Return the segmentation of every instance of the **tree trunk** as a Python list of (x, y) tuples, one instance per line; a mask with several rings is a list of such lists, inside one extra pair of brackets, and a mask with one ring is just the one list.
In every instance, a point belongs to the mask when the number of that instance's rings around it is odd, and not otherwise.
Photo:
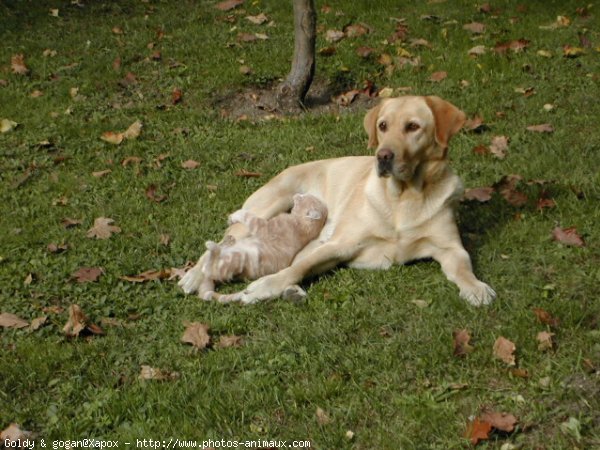
[(303, 106), (304, 100), (307, 93), (312, 82), (315, 70), (316, 13), (314, 0), (293, 0), (294, 22), (294, 43), (295, 41), (293, 60), (291, 70), (286, 79), (278, 88), (277, 97), (278, 103), (280, 108), (285, 111), (293, 111)]

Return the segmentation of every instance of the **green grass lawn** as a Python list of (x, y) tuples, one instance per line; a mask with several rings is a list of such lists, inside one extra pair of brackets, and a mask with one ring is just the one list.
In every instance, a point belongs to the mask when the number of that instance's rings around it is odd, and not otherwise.
[[(0, 0), (0, 117), (19, 124), (0, 136), (0, 311), (30, 320), (47, 315), (47, 322), (37, 330), (0, 328), (0, 431), (13, 422), (47, 440), (94, 438), (117, 440), (166, 439), (309, 440), (315, 449), (451, 449), (470, 445), (464, 435), (468, 421), (488, 409), (512, 414), (519, 420), (514, 433), (495, 432), (477, 448), (600, 449), (600, 126), (600, 5), (583, 2), (491, 2), (491, 12), (481, 12), (477, 1), (408, 2), (328, 1), (318, 1), (319, 48), (335, 46), (334, 55), (317, 57), (317, 81), (346, 89), (362, 88), (365, 80), (403, 92), (440, 95), (487, 124), (482, 133), (464, 131), (453, 139), (450, 152), (453, 166), (469, 188), (493, 185), (510, 173), (523, 176), (516, 189), (528, 196), (527, 204), (515, 207), (496, 191), (489, 202), (462, 202), (458, 219), (478, 276), (496, 289), (499, 298), (489, 307), (475, 309), (461, 300), (436, 263), (427, 261), (383, 271), (335, 270), (306, 285), (309, 300), (299, 305), (278, 300), (248, 307), (208, 303), (182, 294), (174, 281), (127, 282), (119, 277), (156, 269), (179, 267), (201, 255), (206, 239), (219, 240), (228, 216), (255, 190), (287, 166), (320, 158), (367, 154), (361, 105), (275, 120), (239, 120), (234, 111), (220, 111), (219, 101), (240, 91), (268, 86), (287, 73), (293, 47), (291, 1), (256, 0), (224, 13), (213, 7), (216, 1), (84, 1)], [(199, 350), (180, 342), (186, 321), (210, 324), (213, 341), (224, 335), (242, 336), (242, 346)], [(105, 335), (64, 336), (70, 304), (78, 304)], [(500, 335), (515, 343), (518, 372), (493, 356), (493, 344)], [(100, 138), (105, 131), (122, 132), (137, 119), (144, 123), (140, 137), (113, 146)], [(121, 231), (104, 241), (85, 237), (97, 217), (112, 218)], [(325, 40), (326, 32), (362, 22), (371, 32), (332, 44)], [(468, 329), (474, 351), (462, 358), (453, 355), (453, 331)], [(586, 246), (568, 246), (551, 239), (556, 227), (575, 227)], [(510, 138), (505, 159), (472, 151), (479, 146), (489, 146), (496, 135)], [(180, 374), (177, 379), (161, 381), (139, 379), (142, 365)], [(71, 275), (82, 267), (99, 267), (104, 271), (96, 282), (77, 283)], [(541, 330), (554, 332), (554, 349), (539, 351), (536, 336)], [(497, 43), (529, 40), (523, 51), (494, 52)], [(532, 309), (541, 308), (560, 320), (558, 327), (540, 323)], [(29, 74), (13, 74), (11, 58), (22, 53)], [(266, 33), (269, 40), (239, 41), (238, 33)], [(254, 25), (244, 17), (264, 13), (273, 24)], [(553, 133), (528, 132), (527, 126), (551, 123)], [(403, 40), (389, 41), (400, 23), (408, 28)], [(535, 208), (541, 195), (554, 200), (554, 208)], [(480, 35), (462, 28), (473, 21), (486, 26)], [(564, 57), (565, 45), (583, 49), (583, 55)], [(263, 174), (258, 179), (236, 176), (240, 169)], [(362, 45), (374, 49), (367, 59), (356, 54)], [(80, 219), (80, 225), (65, 229), (63, 218)], [(485, 55), (469, 56), (469, 49), (485, 45)], [(447, 72), (442, 82), (429, 81), (432, 72)], [(66, 244), (66, 252), (52, 253), (46, 246)], [(190, 159), (200, 163), (196, 169), (181, 168)], [(401, 66), (401, 55), (420, 64)], [(182, 92), (182, 101), (173, 103), (173, 90)], [(411, 45), (411, 39), (426, 39), (428, 45)], [(241, 74), (240, 65), (251, 67), (252, 74)], [(130, 156), (141, 160), (122, 164)]]

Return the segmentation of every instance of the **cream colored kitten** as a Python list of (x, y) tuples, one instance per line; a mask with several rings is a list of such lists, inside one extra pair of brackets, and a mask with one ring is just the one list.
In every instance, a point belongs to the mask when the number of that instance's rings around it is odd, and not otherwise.
[(255, 279), (274, 273), (289, 266), (298, 252), (319, 235), (327, 219), (327, 208), (322, 202), (312, 195), (295, 194), (293, 198), (294, 204), (290, 213), (282, 213), (268, 220), (262, 219), (242, 209), (229, 216), (229, 224), (242, 223), (249, 229), (249, 235), (237, 241), (232, 240), (217, 244), (211, 241), (206, 242), (209, 255), (203, 267), (204, 281), (199, 290), (200, 297), (206, 300), (216, 299), (222, 303), (241, 300), (242, 292), (227, 295), (219, 294), (214, 291), (216, 282), (225, 282), (235, 279)]

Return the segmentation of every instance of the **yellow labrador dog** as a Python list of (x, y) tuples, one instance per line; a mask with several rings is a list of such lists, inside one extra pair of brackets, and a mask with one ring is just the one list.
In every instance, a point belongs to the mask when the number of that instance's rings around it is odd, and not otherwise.
[[(306, 294), (297, 284), (307, 276), (325, 271), (343, 263), (355, 268), (386, 269), (395, 263), (401, 264), (423, 258), (432, 258), (439, 262), (447, 278), (458, 286), (461, 296), (474, 306), (489, 304), (495, 297), (495, 291), (473, 274), (470, 258), (462, 244), (456, 223), (454, 208), (463, 191), (462, 183), (449, 167), (447, 155), (449, 139), (462, 128), (465, 118), (464, 113), (448, 102), (438, 97), (405, 96), (385, 100), (367, 112), (363, 122), (368, 135), (368, 147), (376, 149), (375, 156), (346, 157), (310, 162), (286, 169), (249, 197), (242, 208), (266, 220), (292, 207), (294, 193), (311, 194), (322, 200), (328, 208), (328, 220), (318, 239), (311, 242), (297, 255), (290, 266), (274, 274), (265, 276), (249, 284), (241, 299), (242, 303), (254, 303), (261, 300), (289, 296), (293, 298)], [(186, 293), (196, 292), (203, 281), (202, 268), (206, 253), (179, 283)], [(234, 224), (226, 233), (238, 240), (248, 233), (242, 224)]]

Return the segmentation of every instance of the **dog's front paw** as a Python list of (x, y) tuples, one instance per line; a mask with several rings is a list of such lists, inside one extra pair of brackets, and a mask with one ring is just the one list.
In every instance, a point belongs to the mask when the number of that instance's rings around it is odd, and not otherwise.
[(253, 304), (263, 300), (267, 300), (281, 297), (286, 287), (291, 285), (285, 281), (285, 276), (282, 276), (282, 272), (274, 274), (265, 276), (249, 284), (247, 288), (243, 292), (241, 296), (241, 303), (246, 304)]
[(491, 303), (496, 297), (496, 293), (490, 286), (483, 282), (478, 281), (468, 288), (462, 288), (459, 295), (472, 305), (477, 306), (487, 305)]
[(247, 213), (248, 212), (242, 209), (240, 209), (229, 215), (228, 220), (228, 225), (232, 225), (236, 223), (244, 223)]

